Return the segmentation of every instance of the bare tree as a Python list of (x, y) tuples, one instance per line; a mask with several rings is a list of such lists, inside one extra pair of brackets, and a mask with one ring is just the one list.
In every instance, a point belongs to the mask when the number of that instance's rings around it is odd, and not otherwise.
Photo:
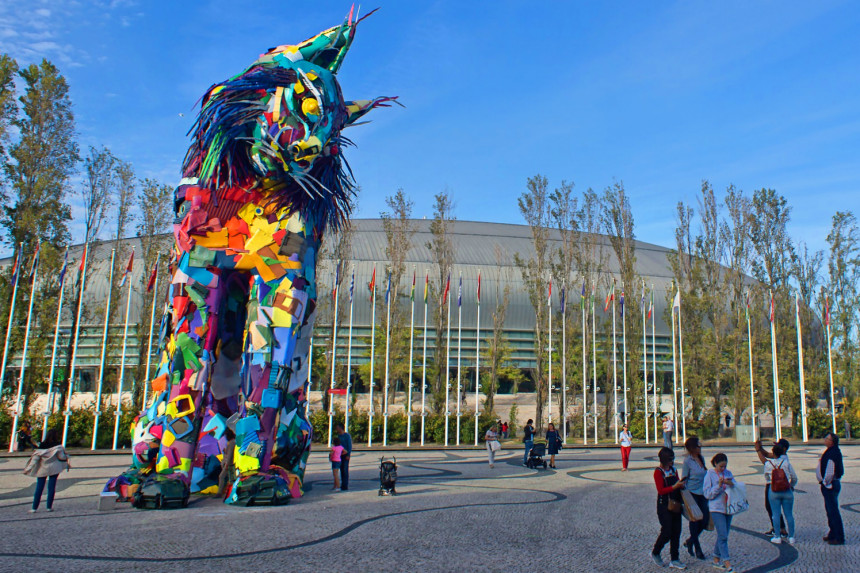
[(109, 210), (113, 203), (113, 194), (116, 181), (116, 159), (106, 147), (98, 148), (90, 146), (88, 155), (84, 161), (86, 178), (80, 194), (85, 212), (85, 225), (84, 242), (89, 243), (98, 237)]

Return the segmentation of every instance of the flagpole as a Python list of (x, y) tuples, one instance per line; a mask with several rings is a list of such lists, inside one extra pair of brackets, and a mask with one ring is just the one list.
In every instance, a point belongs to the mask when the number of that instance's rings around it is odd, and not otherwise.
[[(567, 415), (566, 388), (567, 386), (566, 371), (566, 305), (562, 295), (562, 381), (562, 402), (561, 406), (562, 414), (561, 420), (562, 420), (564, 443), (567, 443)], [(564, 294), (566, 285), (563, 284), (562, 293)]]
[(796, 291), (795, 295), (796, 309), (796, 324), (797, 336), (798, 358), (799, 381), (800, 389), (800, 397), (801, 415), (803, 443), (808, 442), (807, 413), (806, 415), (806, 398), (804, 374), (803, 361), (802, 336), (801, 330), (799, 298), (799, 292)]
[(775, 308), (772, 290), (769, 290), (770, 298), (770, 316), (771, 334), (773, 385), (774, 399), (774, 416), (775, 436), (776, 440), (781, 438), (781, 411), (779, 394), (778, 371), (775, 323)]
[[(124, 380), (125, 360), (125, 356), (127, 344), (127, 338), (129, 318), (133, 284), (129, 277), (125, 277), (128, 278), (127, 305), (124, 328), (123, 343), (121, 358), (121, 365), (117, 393), (116, 416), (113, 440), (113, 450), (117, 450), (118, 435), (119, 425), (122, 412), (122, 392)], [(131, 260), (127, 269), (127, 274), (131, 274)], [(133, 248), (131, 257), (133, 261), (134, 252)]]
[(142, 397), (142, 409), (146, 411), (148, 399), (147, 400), (151, 362), (155, 311), (158, 298), (158, 273), (160, 258), (158, 253), (155, 265), (155, 274), (152, 288), (153, 296), (151, 311), (149, 332), (147, 350), (147, 358), (144, 382), (144, 387)]
[[(680, 433), (677, 428), (678, 420), (677, 382), (677, 366), (676, 343), (675, 312), (674, 296), (671, 313), (672, 323), (672, 342), (673, 364), (673, 419), (675, 439), (675, 443), (678, 443)], [(673, 292), (675, 289), (675, 285), (673, 280)]]
[(687, 437), (686, 432), (686, 415), (685, 392), (684, 374), (683, 351), (682, 317), (681, 312), (680, 299), (679, 298), (678, 315), (679, 356), (680, 377), (681, 389), (681, 410), (682, 442), (686, 442)]
[(21, 407), (21, 398), (25, 373), (29, 336), (31, 324), (33, 305), (35, 297), (35, 289), (37, 278), (39, 249), (41, 244), (38, 242), (31, 271), (31, 291), (27, 319), (25, 330), (25, 336), (22, 354), (21, 364), (17, 394), (15, 404), (15, 414), (10, 439), (9, 453), (14, 451), (14, 444), (17, 430)]
[(331, 449), (333, 428), (333, 408), (335, 383), (336, 363), (337, 329), (337, 321), (339, 309), (339, 279), (340, 263), (338, 263), (336, 270), (336, 275), (334, 281), (333, 293), (334, 303), (334, 311), (332, 319), (332, 345), (331, 370), (329, 396), (328, 421), (328, 447)]
[(751, 417), (753, 433), (753, 441), (757, 440), (756, 431), (756, 420), (755, 407), (753, 375), (752, 348), (751, 327), (751, 323), (749, 311), (749, 296), (747, 293), (746, 310), (746, 314), (748, 334), (749, 369), (750, 373), (750, 395)]
[[(447, 338), (446, 355), (445, 376), (446, 380), (445, 401), (445, 420), (444, 443), (446, 447), (449, 445), (449, 419), (450, 413), (449, 409), (450, 379), (450, 341), (451, 343), (450, 333), (451, 297), (448, 295), (447, 306)], [(448, 279), (450, 285), (450, 273)]]
[(64, 259), (64, 265), (61, 272), (60, 285), (60, 289), (55, 327), (51, 360), (51, 365), (49, 375), (49, 383), (47, 391), (42, 433), (42, 442), (46, 439), (48, 428), (49, 417), (53, 412), (53, 385), (58, 343), (59, 328), (62, 314), (65, 280), (65, 274), (67, 269), (68, 251), (67, 247)]
[(475, 379), (475, 398), (476, 402), (475, 413), (475, 441), (474, 445), (478, 446), (479, 420), (480, 411), (479, 402), (480, 380), (479, 376), (480, 364), (480, 301), (481, 275), (479, 270), (478, 278), (477, 297), (477, 318), (476, 322), (477, 326), (476, 335), (476, 356)]
[(425, 441), (426, 393), (426, 379), (427, 357), (427, 326), (428, 304), (429, 270), (427, 271), (425, 277), (424, 308), (423, 341), (422, 372), (421, 412), (421, 446), (424, 446)]
[(616, 329), (615, 298), (614, 281), (613, 278), (612, 292), (612, 296), (611, 300), (612, 304), (612, 322), (613, 332), (612, 336), (613, 374), (614, 417), (614, 433), (615, 443), (618, 444), (618, 401), (617, 392), (618, 388), (617, 381), (617, 352)]
[(831, 342), (830, 316), (829, 303), (829, 298), (825, 294), (825, 303), (826, 309), (825, 320), (827, 341), (828, 357), (828, 366), (830, 389), (830, 400), (832, 424), (832, 430), (834, 434), (836, 433), (835, 402), (835, 396), (832, 365)]
[(410, 448), (411, 442), (412, 413), (413, 415), (412, 402), (413, 378), (413, 362), (414, 340), (414, 319), (415, 315), (414, 296), (416, 277), (416, 272), (414, 264), (413, 267), (413, 279), (412, 290), (410, 298), (411, 314), (409, 345), (409, 365), (408, 388), (408, 396), (407, 427), (406, 446)]
[(460, 446), (461, 420), (461, 397), (462, 393), (461, 376), (461, 355), (462, 333), (462, 272), (460, 271), (459, 275), (458, 298), (458, 332), (457, 355), (457, 381), (456, 388), (457, 392), (456, 407), (456, 432), (455, 445)]
[(585, 293), (585, 280), (581, 293), (581, 306), (582, 336), (582, 366), (582, 399), (583, 421), (583, 444), (587, 446), (587, 360), (586, 339), (587, 335), (586, 326), (586, 313), (585, 308), (586, 304)]
[(547, 420), (548, 424), (552, 422), (552, 318), (551, 295), (552, 281), (551, 277), (549, 282), (548, 303), (548, 358), (548, 365), (547, 410)]
[(595, 290), (596, 286), (593, 283), (592, 288), (591, 306), (592, 324), (592, 371), (593, 407), (594, 429), (594, 444), (598, 445), (598, 421), (597, 398), (597, 380), (596, 357), (596, 329), (595, 306)]
[(348, 335), (347, 362), (346, 385), (347, 392), (346, 396), (345, 427), (345, 431), (349, 433), (349, 419), (352, 406), (351, 397), (351, 350), (353, 331), (354, 292), (355, 268), (353, 264), (349, 294), (350, 303)]
[(386, 294), (387, 311), (386, 328), (385, 368), (384, 396), (383, 415), (383, 447), (387, 446), (387, 433), (389, 410), (389, 390), (390, 386), (389, 377), (390, 341), (391, 300), (392, 296), (391, 289), (392, 289), (391, 280), (391, 271), (389, 268), (388, 286)]
[(658, 402), (657, 385), (656, 350), (656, 335), (655, 320), (656, 314), (653, 302), (654, 292), (654, 285), (652, 282), (651, 295), (651, 316), (652, 338), (652, 381), (654, 401), (654, 431), (655, 443), (659, 443), (658, 432), (658, 416), (661, 410), (661, 406)]
[(307, 390), (305, 404), (305, 417), (307, 417), (309, 411), (310, 397), (310, 393), (312, 386), (312, 379), (311, 379), (313, 363), (313, 337), (312, 335), (309, 342), (308, 365)]
[(623, 283), (622, 281), (622, 299), (621, 310), (622, 332), (622, 338), (623, 348), (622, 355), (623, 377), (623, 391), (624, 413), (624, 425), (628, 424), (627, 375), (627, 359), (626, 336), (626, 317), (624, 307), (626, 301), (624, 296)]
[(96, 450), (98, 428), (102, 402), (101, 398), (104, 376), (107, 334), (108, 334), (110, 311), (114, 268), (115, 260), (115, 249), (112, 249), (110, 264), (108, 287), (108, 292), (106, 300), (102, 341), (102, 350), (101, 355), (98, 386), (97, 385), (96, 407), (94, 415), (93, 432), (91, 450)]
[(76, 326), (74, 335), (67, 395), (66, 398), (66, 407), (64, 413), (64, 424), (62, 444), (65, 448), (67, 440), (69, 420), (71, 413), (71, 398), (74, 387), (74, 375), (77, 345), (79, 338), (81, 314), (88, 266), (88, 251), (89, 243), (85, 244), (83, 266), (80, 277), (81, 281), (77, 313)]
[(374, 265), (371, 286), (372, 317), (371, 322), (372, 327), (371, 342), (370, 380), (369, 408), (368, 431), (368, 447), (372, 447), (372, 434), (374, 407), (373, 396), (373, 391), (375, 382), (374, 375), (375, 353), (375, 316), (376, 268), (375, 262)]
[(648, 400), (648, 378), (647, 355), (647, 321), (645, 303), (645, 284), (643, 280), (642, 287), (643, 294), (642, 301), (643, 335), (643, 380), (644, 402), (644, 416), (645, 438), (645, 444), (650, 443), (649, 435)]
[(14, 313), (21, 268), (21, 258), (23, 254), (23, 241), (19, 246), (19, 250), (16, 258), (14, 272), (14, 281), (12, 298), (9, 315), (7, 323), (7, 329), (2, 364), (0, 367), (0, 395), (1, 397), (5, 381), (7, 359), (12, 325), (14, 321)]

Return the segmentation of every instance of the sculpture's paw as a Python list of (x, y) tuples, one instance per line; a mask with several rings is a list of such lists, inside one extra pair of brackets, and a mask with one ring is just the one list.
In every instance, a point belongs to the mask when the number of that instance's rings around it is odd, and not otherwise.
[(246, 506), (284, 505), (293, 497), (297, 498), (302, 495), (301, 482), (296, 475), (290, 474), (281, 468), (274, 466), (264, 473), (246, 473), (237, 478), (230, 487), (225, 500), (226, 504)]
[(132, 505), (139, 509), (173, 509), (187, 507), (190, 493), (188, 483), (178, 474), (173, 476), (155, 475), (149, 476), (141, 483), (132, 496)]

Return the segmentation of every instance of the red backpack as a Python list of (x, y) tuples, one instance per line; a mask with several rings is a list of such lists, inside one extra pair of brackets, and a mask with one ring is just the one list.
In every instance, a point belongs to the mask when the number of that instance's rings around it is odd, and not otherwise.
[(779, 466), (775, 466), (771, 474), (771, 491), (777, 492), (781, 492), (790, 490), (790, 483), (785, 471), (781, 469), (781, 461)]

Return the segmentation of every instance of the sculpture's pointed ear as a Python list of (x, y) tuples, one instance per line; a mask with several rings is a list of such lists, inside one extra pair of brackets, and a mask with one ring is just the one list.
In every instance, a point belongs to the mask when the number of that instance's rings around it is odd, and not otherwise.
[(393, 103), (405, 107), (397, 100), (397, 96), (392, 97), (378, 97), (371, 100), (363, 100), (349, 101), (345, 102), (348, 115), (344, 127), (355, 125), (358, 120), (371, 110), (377, 107), (389, 107)]

